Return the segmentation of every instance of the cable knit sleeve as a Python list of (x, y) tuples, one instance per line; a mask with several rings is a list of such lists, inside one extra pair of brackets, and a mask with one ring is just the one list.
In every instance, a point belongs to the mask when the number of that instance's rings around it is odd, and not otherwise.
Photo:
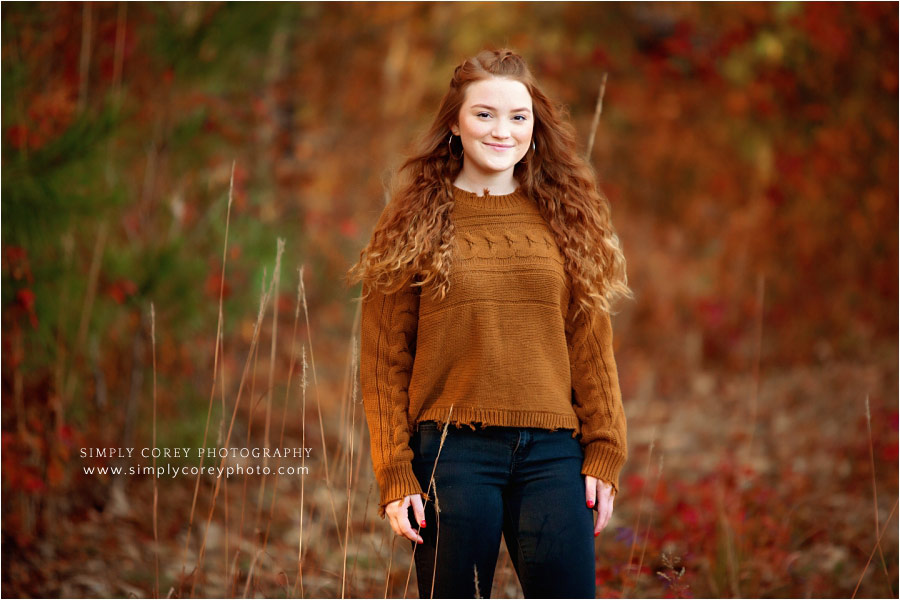
[(409, 445), (411, 434), (408, 423), (408, 388), (412, 371), (417, 330), (420, 289), (407, 284), (397, 292), (388, 294), (372, 289), (362, 301), (361, 314), (360, 362), (362, 395), (371, 440), (371, 454), (375, 476), (381, 492), (379, 511), (381, 518), (385, 518), (385, 505), (394, 500), (422, 492), (412, 468), (413, 453)]
[(577, 320), (573, 318), (575, 304), (571, 302), (567, 318), (566, 331), (571, 369), (573, 407), (581, 423), (581, 442), (585, 455), (581, 473), (611, 483), (616, 494), (619, 488), (619, 474), (628, 457), (626, 418), (622, 401), (613, 349), (613, 335), (610, 316), (605, 310), (595, 316), (593, 326), (587, 325), (587, 317), (582, 313)]

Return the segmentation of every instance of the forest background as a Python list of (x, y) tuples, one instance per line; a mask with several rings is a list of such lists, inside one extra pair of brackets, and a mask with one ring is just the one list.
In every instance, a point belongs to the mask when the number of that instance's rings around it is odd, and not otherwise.
[[(598, 597), (897, 596), (898, 399), (898, 9), (896, 3), (2, 3), (2, 591), (4, 596), (415, 596), (410, 548), (377, 517), (366, 426), (357, 386), (358, 290), (341, 285), (385, 204), (384, 184), (434, 112), (456, 63), (485, 47), (510, 46), (526, 56), (546, 93), (567, 105), (586, 153), (600, 88), (603, 108), (589, 157), (612, 207), (636, 297), (614, 316), (615, 348), (629, 428), (629, 456), (611, 523), (597, 540)], [(141, 462), (81, 457), (81, 447), (210, 447), (227, 445), (312, 447), (305, 477), (164, 477), (87, 474), (85, 469)], [(493, 598), (522, 594), (504, 547), (494, 582)], [(159, 459), (156, 465), (197, 465), (197, 460)]]

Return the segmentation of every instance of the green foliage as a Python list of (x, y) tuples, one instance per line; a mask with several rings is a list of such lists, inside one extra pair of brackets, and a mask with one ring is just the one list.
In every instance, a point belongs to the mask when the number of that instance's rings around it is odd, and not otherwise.
[(81, 226), (84, 219), (94, 220), (117, 207), (123, 206), (127, 200), (124, 190), (109, 189), (97, 174), (102, 173), (110, 157), (104, 144), (123, 122), (123, 116), (107, 104), (95, 115), (85, 113), (76, 118), (59, 136), (37, 150), (27, 153), (15, 149), (6, 143), (3, 147), (4, 171), (2, 186), (4, 223), (2, 227), (4, 243), (34, 248), (57, 238), (68, 225)]
[(155, 22), (149, 41), (152, 54), (162, 66), (172, 68), (178, 81), (203, 88), (209, 93), (222, 94), (245, 91), (263, 83), (264, 60), (274, 32), (278, 27), (295, 26), (307, 10), (302, 3), (265, 2), (261, 3), (226, 2), (209, 9), (199, 6), (190, 7), (185, 10), (162, 3), (150, 3), (146, 6)]

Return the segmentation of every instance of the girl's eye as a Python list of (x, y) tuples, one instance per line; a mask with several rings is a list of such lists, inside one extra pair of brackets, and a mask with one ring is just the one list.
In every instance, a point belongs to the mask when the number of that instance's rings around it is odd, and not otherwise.
[[(489, 117), (491, 113), (483, 112), (478, 112), (480, 113), (476, 113), (476, 116), (480, 118), (481, 117)], [(526, 119), (528, 118), (524, 115), (515, 115), (514, 119), (518, 119), (521, 121), (520, 122), (528, 120)]]

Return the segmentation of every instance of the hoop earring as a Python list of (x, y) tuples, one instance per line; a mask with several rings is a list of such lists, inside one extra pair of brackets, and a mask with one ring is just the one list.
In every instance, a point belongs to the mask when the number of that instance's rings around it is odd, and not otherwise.
[[(534, 155), (536, 152), (536, 147), (534, 139), (532, 142), (532, 154)], [(524, 156), (523, 159), (519, 161), (519, 164), (527, 164), (528, 161), (526, 161)], [(527, 152), (526, 155), (527, 157)]]
[(464, 147), (462, 150), (459, 156), (458, 157), (453, 155), (452, 151), (452, 147), (451, 143), (454, 136), (455, 135), (451, 133), (449, 138), (448, 139), (448, 154), (453, 158), (457, 160), (461, 160), (464, 154)]

